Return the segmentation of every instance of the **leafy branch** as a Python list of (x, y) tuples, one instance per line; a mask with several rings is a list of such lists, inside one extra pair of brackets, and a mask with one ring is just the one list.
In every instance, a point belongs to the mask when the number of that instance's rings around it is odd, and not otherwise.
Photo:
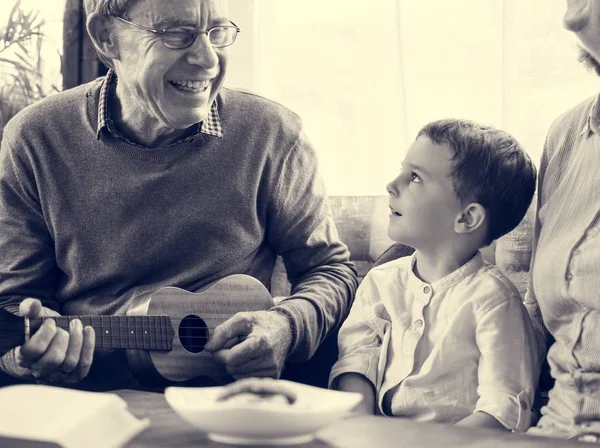
[[(55, 85), (47, 86), (44, 77), (44, 60), (42, 53), (45, 36), (43, 30), (46, 23), (40, 16), (39, 10), (24, 11), (21, 6), (22, 0), (16, 0), (8, 18), (6, 26), (0, 26), (0, 139), (5, 123), (20, 110), (26, 106), (54, 92), (59, 90)], [(58, 53), (60, 59), (62, 64), (62, 56)]]

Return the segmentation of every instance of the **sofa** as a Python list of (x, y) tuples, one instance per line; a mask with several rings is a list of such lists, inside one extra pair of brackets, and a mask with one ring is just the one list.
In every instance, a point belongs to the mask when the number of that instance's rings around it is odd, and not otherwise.
[[(360, 281), (374, 265), (409, 253), (400, 245), (395, 244), (387, 235), (388, 212), (388, 195), (376, 195), (374, 196), (329, 196), (329, 205), (341, 239), (349, 248), (352, 260), (357, 268)], [(532, 235), (533, 205), (523, 220), (516, 229), (482, 250), (485, 260), (501, 268), (524, 296), (526, 290), (527, 276), (529, 268)], [(290, 288), (282, 261), (278, 258), (271, 283), (271, 292), (273, 296), (286, 296), (289, 292)]]

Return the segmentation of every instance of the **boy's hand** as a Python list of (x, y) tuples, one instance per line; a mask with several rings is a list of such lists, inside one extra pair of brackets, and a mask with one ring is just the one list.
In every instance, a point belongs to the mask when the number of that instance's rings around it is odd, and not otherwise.
[[(95, 334), (92, 327), (83, 328), (81, 321), (75, 320), (70, 323), (69, 332), (57, 327), (54, 319), (47, 319), (27, 342), (8, 353), (3, 357), (3, 364), (7, 374), (23, 379), (31, 375), (39, 382), (62, 383), (76, 383), (83, 379), (89, 372), (92, 362), (95, 343)], [(41, 302), (36, 299), (25, 299), (20, 306), (20, 315), (30, 318), (60, 316), (56, 312), (42, 306)], [(18, 365), (14, 368), (15, 360)], [(13, 359), (4, 359), (8, 357)]]

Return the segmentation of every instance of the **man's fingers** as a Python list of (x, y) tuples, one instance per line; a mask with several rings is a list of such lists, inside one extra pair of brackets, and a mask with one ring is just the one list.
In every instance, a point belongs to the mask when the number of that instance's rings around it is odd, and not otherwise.
[(240, 375), (257, 376), (261, 375), (254, 375), (254, 373), (265, 370), (271, 370), (276, 371), (276, 366), (272, 359), (266, 358), (255, 358), (241, 365), (233, 366), (227, 366), (228, 373), (234, 376)]
[(65, 373), (60, 370), (57, 369), (52, 372), (48, 375), (47, 375), (45, 379), (38, 382), (42, 383), (42, 384), (46, 382), (51, 383), (66, 383), (71, 375), (72, 374)]
[(69, 379), (78, 382), (87, 376), (92, 365), (95, 342), (95, 330), (90, 326), (88, 326), (83, 329), (83, 342), (79, 362), (73, 376)]
[(42, 306), (42, 304), (40, 300), (32, 298), (25, 298), (20, 304), (19, 308), (19, 312), (23, 317), (32, 318), (46, 316), (59, 316), (60, 314), (48, 308)]
[(230, 349), (221, 350), (213, 354), (213, 357), (219, 362), (226, 364), (228, 368), (242, 365), (253, 359), (260, 358), (267, 354), (267, 350), (265, 350), (265, 345), (261, 338), (251, 336)]
[(56, 333), (44, 354), (35, 362), (31, 364), (31, 368), (32, 372), (36, 378), (45, 377), (58, 368), (64, 361), (69, 343), (69, 333), (61, 328), (57, 328)]
[(20, 314), (24, 317), (30, 318), (37, 317), (41, 315), (42, 306), (41, 302), (37, 299), (30, 298), (26, 298), (20, 303), (19, 310)]
[(57, 369), (49, 373), (46, 380), (51, 383), (65, 383), (70, 382), (70, 378), (74, 376), (73, 374), (79, 363), (83, 342), (83, 327), (80, 321), (78, 319), (70, 322), (69, 329), (69, 335), (68, 346), (64, 361), (59, 365)]
[(77, 368), (81, 354), (83, 342), (83, 327), (80, 320), (77, 319), (70, 322), (69, 327), (69, 339), (68, 348), (63, 363), (59, 366), (59, 370), (63, 373), (70, 374)]
[(22, 346), (18, 349), (17, 358), (20, 366), (26, 368), (30, 368), (32, 364), (40, 359), (43, 354), (47, 351), (58, 330), (55, 321), (50, 319), (43, 323), (36, 333)]
[(205, 346), (205, 350), (212, 352), (222, 349), (233, 339), (249, 335), (252, 331), (253, 325), (253, 321), (250, 313), (238, 313), (220, 325), (216, 327), (208, 342)]

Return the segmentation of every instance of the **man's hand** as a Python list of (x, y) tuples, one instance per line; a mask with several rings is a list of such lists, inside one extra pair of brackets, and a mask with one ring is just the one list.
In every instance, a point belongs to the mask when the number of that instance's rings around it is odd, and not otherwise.
[[(92, 362), (95, 343), (95, 333), (92, 327), (83, 327), (80, 320), (71, 321), (68, 332), (58, 327), (53, 319), (47, 319), (33, 336), (24, 344), (3, 356), (3, 365), (12, 372), (5, 372), (24, 379), (30, 373), (39, 382), (62, 383), (76, 383), (83, 379), (89, 372)], [(42, 306), (40, 301), (36, 299), (25, 299), (20, 305), (20, 314), (27, 318), (59, 316), (56, 312)], [(17, 369), (10, 369), (9, 365), (14, 364), (4, 358), (10, 356), (16, 361)]]
[(237, 379), (248, 377), (266, 377), (279, 378), (282, 372), (292, 339), (290, 323), (286, 316), (273, 311), (258, 311), (254, 312), (239, 312), (215, 329), (205, 349), (213, 354), (214, 359), (226, 365), (227, 372)]

